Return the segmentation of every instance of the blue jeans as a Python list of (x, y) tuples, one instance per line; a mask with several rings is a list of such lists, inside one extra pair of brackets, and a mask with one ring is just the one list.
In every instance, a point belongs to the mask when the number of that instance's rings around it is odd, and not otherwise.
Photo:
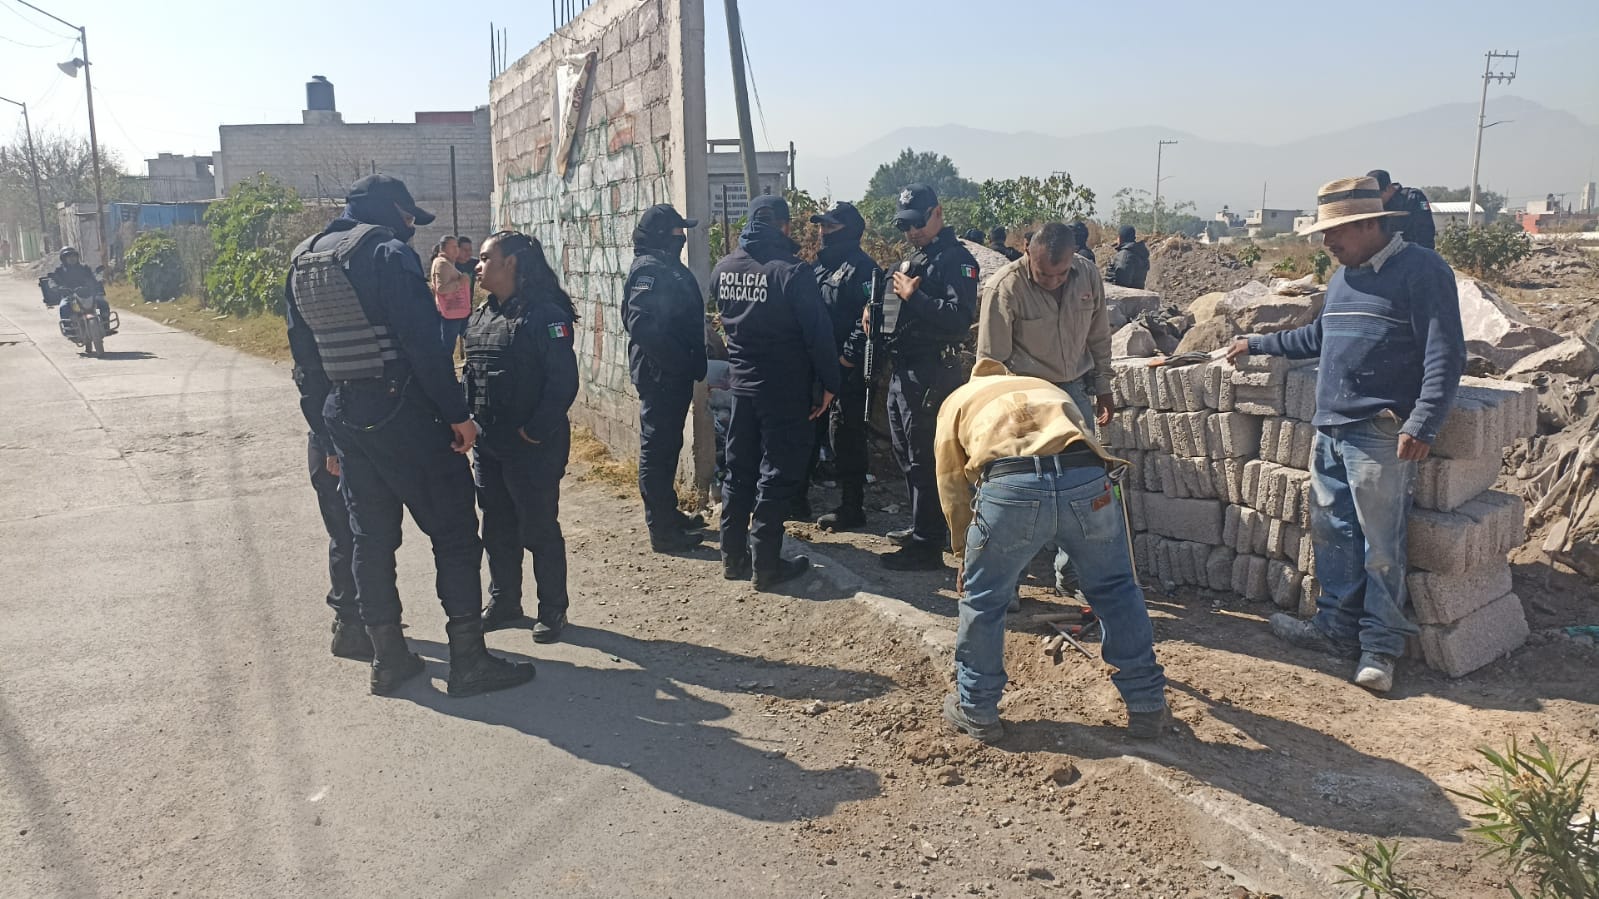
[(1165, 675), (1154, 654), (1152, 627), (1141, 591), (1134, 579), (1124, 510), (1105, 471), (1096, 466), (1055, 469), (1050, 459), (1040, 459), (1040, 471), (1001, 475), (983, 482), (978, 490), (965, 553), (964, 595), (961, 601), (955, 658), (960, 704), (975, 721), (993, 721), (1007, 679), (1003, 663), (1005, 613), (1023, 569), (1042, 547), (1053, 541), (1075, 558), (1084, 595), (1103, 625), (1102, 660), (1116, 670), (1111, 676), (1130, 712), (1156, 711), (1164, 707)]
[[(1086, 434), (1095, 435), (1096, 415), (1094, 397), (1089, 394), (1087, 383), (1092, 373), (1080, 378), (1056, 384), (1069, 395), (1084, 418), (1087, 428)], [(1070, 556), (1065, 547), (1057, 544), (1054, 565), (1056, 592), (1063, 595), (1067, 595), (1068, 573), (1071, 566)]]
[(450, 356), (454, 355), (458, 341), (462, 338), (470, 320), (469, 318), (449, 319), (441, 317), (441, 340)]
[(1331, 639), (1347, 645), (1358, 643), (1363, 651), (1402, 656), (1407, 638), (1418, 633), (1417, 627), (1406, 618), (1407, 518), (1412, 503), (1417, 463), (1397, 459), (1400, 421), (1379, 418), (1348, 425), (1319, 428), (1314, 445), (1312, 481), (1311, 531), (1315, 549), (1316, 576), (1322, 590), (1313, 624)]

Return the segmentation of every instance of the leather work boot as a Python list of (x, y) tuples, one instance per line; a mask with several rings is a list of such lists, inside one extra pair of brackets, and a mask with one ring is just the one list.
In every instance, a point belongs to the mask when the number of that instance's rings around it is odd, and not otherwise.
[(335, 619), (332, 624), (331, 654), (337, 657), (365, 662), (371, 662), (373, 658), (373, 646), (370, 638), (361, 624), (354, 622), (347, 622)]
[(755, 570), (753, 576), (754, 589), (759, 592), (764, 592), (781, 583), (800, 577), (810, 569), (810, 562), (808, 557), (802, 555), (791, 559), (780, 559), (777, 565), (769, 570)]
[(862, 526), (867, 522), (863, 508), (864, 502), (864, 489), (858, 485), (844, 485), (842, 489), (842, 496), (840, 505), (832, 511), (821, 516), (817, 521), (818, 527), (828, 531), (840, 531)]
[(485, 645), (483, 623), (479, 616), (450, 619), (446, 626), (450, 656), (447, 692), (450, 697), (462, 697), (509, 688), (531, 681), (535, 675), (535, 666), (530, 663), (516, 663), (491, 655)]
[(499, 603), (491, 602), (482, 614), (482, 618), (485, 632), (489, 632), (514, 627), (524, 622), (527, 617), (519, 604)]
[(724, 580), (749, 580), (752, 574), (752, 559), (748, 553), (734, 555), (723, 554), (723, 564)]
[(426, 665), (419, 656), (410, 652), (402, 630), (399, 624), (367, 626), (366, 631), (373, 649), (373, 658), (370, 677), (370, 690), (373, 695), (384, 696), (392, 695), (406, 681), (422, 673)]
[(567, 617), (564, 611), (547, 614), (540, 614), (532, 630), (532, 639), (537, 643), (551, 643), (558, 642), (567, 622)]

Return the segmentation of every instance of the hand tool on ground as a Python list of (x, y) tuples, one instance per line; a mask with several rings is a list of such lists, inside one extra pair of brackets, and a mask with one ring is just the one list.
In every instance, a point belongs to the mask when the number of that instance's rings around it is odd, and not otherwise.
[(1067, 642), (1092, 661), (1095, 657), (1070, 633), (1058, 623), (1050, 622), (1049, 625)]

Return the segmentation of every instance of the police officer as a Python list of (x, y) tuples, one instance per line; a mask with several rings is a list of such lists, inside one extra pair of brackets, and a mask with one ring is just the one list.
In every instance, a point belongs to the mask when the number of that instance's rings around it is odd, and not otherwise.
[(687, 515), (679, 509), (675, 483), (678, 460), (682, 450), (685, 419), (691, 405), (695, 383), (706, 377), (705, 318), (703, 295), (695, 277), (681, 261), (687, 229), (697, 226), (697, 220), (685, 219), (671, 205), (660, 204), (645, 210), (633, 234), (635, 257), (624, 286), (623, 325), (629, 336), (629, 372), (640, 398), (639, 486), (652, 548), (657, 552), (681, 551), (700, 545), (704, 517)]
[(568, 604), (566, 547), (558, 520), (559, 490), (571, 450), (568, 411), (579, 390), (574, 344), (575, 310), (536, 240), (519, 232), (501, 231), (486, 240), (481, 257), (481, 280), (490, 298), (472, 314), (464, 339), (466, 363), (462, 374), (469, 407), (482, 432), (473, 449), (475, 480), (483, 519), (482, 536), (490, 573), (490, 605), (483, 615), (485, 631), (511, 626), (525, 618), (521, 603), (524, 547), (531, 554), (538, 593), (538, 613), (532, 636), (537, 643), (556, 642), (565, 627)]
[(295, 250), (286, 289), (286, 317), (303, 412), (313, 432), (335, 448), (353, 536), (352, 566), (360, 615), (373, 646), (370, 691), (385, 696), (425, 669), (421, 659), (409, 651), (401, 629), (395, 565), (404, 510), (431, 539), (436, 568), (436, 589), (446, 613), (450, 656), (448, 693), (456, 697), (523, 684), (534, 676), (534, 667), (489, 656), (483, 641), (481, 575), (482, 545), (478, 536), (472, 475), (465, 456), (477, 439), (450, 357), (437, 338), (438, 316), (418, 256), (408, 245), (417, 224), (429, 224), (434, 217), (416, 206), (403, 182), (386, 175), (373, 175), (352, 184), (345, 212)]
[(1070, 224), (1075, 235), (1077, 247), (1076, 254), (1092, 262), (1097, 262), (1095, 255), (1090, 245), (1090, 235), (1086, 222), (1079, 220)]
[(1389, 234), (1402, 233), (1407, 242), (1420, 245), (1430, 250), (1435, 249), (1435, 228), (1429, 200), (1421, 190), (1393, 182), (1387, 170), (1372, 170), (1366, 175), (1377, 180), (1385, 210), (1405, 212), (1404, 216), (1395, 216), (1383, 219), (1384, 228)]
[(357, 600), (357, 592), (352, 568), (353, 538), (348, 507), (339, 488), (340, 470), (335, 448), (314, 431), (308, 434), (308, 464), (310, 480), (317, 497), (320, 514), (329, 537), (328, 560), (330, 588), (325, 600), (336, 616), (332, 625), (331, 651), (334, 656), (367, 662), (373, 659), (372, 643), (363, 627)]
[(890, 347), (893, 371), (887, 400), (893, 449), (907, 482), (913, 513), (913, 528), (889, 534), (902, 548), (881, 557), (883, 566), (895, 570), (934, 570), (943, 567), (942, 552), (949, 536), (937, 493), (934, 439), (940, 403), (963, 382), (958, 349), (967, 339), (977, 314), (978, 265), (944, 221), (943, 211), (933, 188), (916, 182), (900, 192), (895, 223), (915, 249), (893, 274), (892, 288), (903, 303)]
[(989, 231), (989, 247), (1004, 256), (1009, 261), (1015, 261), (1021, 257), (1021, 252), (1007, 245), (1008, 230), (1001, 226), (996, 226)]
[[(825, 419), (819, 419), (818, 442), (828, 440), (834, 452), (836, 477), (842, 494), (840, 505), (817, 520), (818, 527), (831, 531), (845, 530), (865, 524), (864, 492), (868, 467), (868, 435), (865, 420), (866, 387), (863, 375), (865, 336), (861, 319), (880, 267), (860, 248), (866, 221), (854, 205), (842, 201), (825, 213), (811, 216), (811, 221), (821, 227), (821, 245), (813, 271), (831, 320), (841, 373), (839, 394)], [(812, 471), (817, 453), (812, 451)]]
[[(811, 450), (815, 420), (823, 414), (840, 388), (838, 351), (812, 268), (794, 255), (797, 246), (790, 238), (790, 211), (783, 197), (764, 195), (750, 203), (749, 222), (740, 236), (739, 247), (715, 266), (712, 282), (728, 344), (733, 404), (726, 449), (728, 475), (724, 483), (721, 529), (724, 576), (730, 580), (753, 576), (755, 589), (762, 591), (803, 574), (810, 566), (807, 557), (780, 558), (785, 518), (801, 481)], [(813, 402), (813, 387), (820, 380), (820, 402)]]

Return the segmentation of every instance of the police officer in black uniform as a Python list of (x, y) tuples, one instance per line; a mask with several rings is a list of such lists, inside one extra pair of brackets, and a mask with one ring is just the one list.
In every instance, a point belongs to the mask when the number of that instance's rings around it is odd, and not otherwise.
[(681, 551), (700, 545), (704, 517), (687, 515), (679, 509), (675, 483), (678, 461), (682, 450), (685, 421), (693, 396), (695, 383), (706, 378), (705, 307), (699, 283), (681, 260), (687, 229), (697, 226), (697, 220), (685, 219), (671, 205), (659, 204), (645, 211), (633, 233), (635, 256), (624, 286), (623, 325), (629, 336), (629, 372), (640, 398), (639, 486), (652, 548), (657, 552)]
[[(840, 389), (828, 415), (818, 420), (817, 449), (825, 438), (834, 451), (836, 477), (842, 494), (840, 505), (817, 520), (818, 527), (832, 531), (845, 530), (865, 524), (864, 495), (868, 465), (868, 435), (865, 420), (866, 387), (863, 375), (865, 336), (861, 321), (879, 266), (860, 246), (866, 223), (860, 212), (851, 203), (840, 202), (825, 213), (811, 216), (811, 222), (820, 225), (822, 236), (814, 273), (831, 320), (841, 373)], [(811, 472), (819, 453), (813, 449)], [(809, 477), (803, 489), (809, 489)]]
[(1021, 252), (1007, 245), (1008, 232), (1003, 226), (996, 226), (989, 231), (989, 247), (1004, 256), (1009, 261), (1014, 261), (1021, 258)]
[(317, 497), (320, 514), (329, 537), (328, 560), (330, 587), (325, 600), (336, 616), (332, 625), (331, 651), (334, 656), (367, 662), (373, 659), (372, 643), (362, 624), (352, 566), (353, 542), (348, 508), (339, 487), (340, 471), (336, 450), (331, 443), (324, 443), (326, 437), (313, 431), (308, 434), (308, 464), (310, 480)]
[(1405, 241), (1423, 246), (1430, 250), (1435, 249), (1435, 228), (1429, 200), (1421, 190), (1394, 183), (1386, 170), (1371, 170), (1367, 175), (1377, 180), (1386, 211), (1405, 211), (1405, 216), (1392, 216), (1381, 220), (1385, 229), (1389, 234), (1402, 233)]
[(437, 338), (437, 312), (417, 254), (407, 245), (417, 223), (428, 224), (435, 217), (417, 207), (402, 181), (382, 174), (357, 180), (350, 190), (345, 212), (295, 250), (286, 288), (286, 317), (304, 417), (322, 442), (335, 447), (353, 536), (352, 566), (359, 610), (373, 648), (371, 691), (385, 696), (425, 669), (421, 659), (409, 651), (401, 629), (395, 565), (404, 510), (431, 539), (437, 573), (435, 586), (446, 613), (450, 655), (448, 691), (454, 697), (505, 688), (533, 679), (534, 667), (489, 656), (483, 641), (481, 559), (472, 477), (465, 455), (477, 440), (478, 426), (470, 419), (449, 355)]
[(942, 401), (963, 382), (958, 350), (968, 338), (978, 310), (978, 267), (974, 258), (956, 238), (952, 228), (946, 226), (937, 195), (930, 186), (916, 182), (900, 192), (895, 223), (916, 250), (893, 274), (892, 288), (903, 303), (890, 347), (893, 370), (887, 401), (892, 442), (910, 494), (913, 517), (912, 529), (889, 534), (902, 548), (881, 557), (883, 566), (895, 570), (934, 570), (943, 567), (942, 552), (949, 536), (937, 492), (934, 441), (937, 415)]
[[(726, 448), (728, 475), (724, 483), (721, 530), (724, 577), (737, 580), (752, 575), (757, 591), (802, 575), (810, 567), (807, 557), (781, 558), (785, 516), (801, 483), (810, 456), (814, 425), (840, 389), (838, 351), (812, 268), (794, 255), (797, 246), (789, 237), (790, 211), (782, 197), (765, 195), (750, 203), (749, 222), (740, 236), (739, 247), (717, 265), (711, 278), (728, 344), (733, 405)], [(813, 387), (820, 380), (820, 401), (813, 400)]]
[(104, 289), (93, 269), (82, 263), (80, 252), (71, 246), (63, 246), (58, 253), (59, 266), (47, 276), (51, 286), (56, 293), (60, 318), (67, 319), (70, 315), (69, 304), (62, 302), (68, 294), (79, 288), (85, 288), (93, 293), (95, 306), (105, 327), (109, 329), (109, 306), (104, 296)]
[(565, 626), (568, 605), (566, 544), (558, 521), (559, 489), (571, 453), (568, 411), (579, 390), (574, 344), (576, 312), (536, 240), (519, 232), (501, 231), (488, 238), (481, 253), (481, 280), (490, 298), (472, 314), (464, 338), (466, 360), (463, 374), (468, 406), (483, 431), (473, 449), (475, 479), (482, 516), (482, 536), (491, 577), (489, 607), (483, 614), (485, 631), (507, 627), (522, 621), (523, 548), (531, 554), (538, 595), (538, 613), (532, 636), (537, 643), (556, 642)]

